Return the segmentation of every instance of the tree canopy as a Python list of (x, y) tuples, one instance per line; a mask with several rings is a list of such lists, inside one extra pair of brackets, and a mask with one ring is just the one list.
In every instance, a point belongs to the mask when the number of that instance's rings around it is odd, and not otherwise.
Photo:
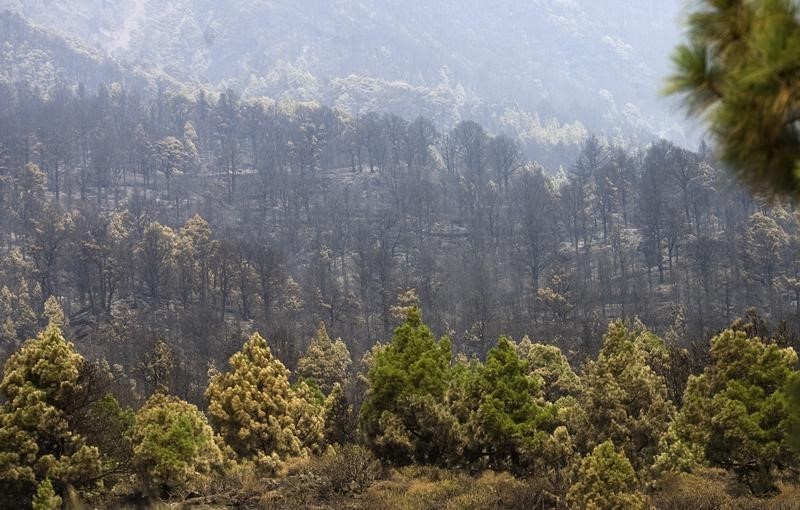
[(229, 363), (230, 371), (213, 373), (205, 393), (208, 403), (208, 412), (211, 422), (226, 442), (240, 458), (252, 460), (268, 472), (274, 472), (287, 457), (307, 455), (311, 448), (317, 448), (323, 437), (322, 406), (317, 405), (307, 385), (303, 383), (294, 389), (289, 382), (289, 372), (281, 362), (273, 356), (265, 339), (256, 333), (247, 340), (240, 351), (231, 356)]
[(53, 324), (34, 338), (29, 340), (7, 360), (4, 366), (0, 390), (5, 400), (0, 408), (0, 501), (9, 506), (18, 505), (32, 496), (39, 483), (46, 480), (88, 489), (96, 483), (101, 473), (101, 456), (98, 448), (87, 444), (86, 438), (75, 430), (75, 415), (90, 389), (86, 361), (63, 336), (59, 328)]
[(690, 377), (684, 399), (684, 405), (675, 422), (678, 437), (689, 443), (698, 445), (703, 449), (706, 459), (714, 465), (733, 470), (757, 493), (772, 491), (777, 466), (796, 464), (798, 459), (791, 449), (792, 419), (787, 410), (787, 394), (788, 386), (797, 373), (797, 355), (793, 349), (770, 344), (757, 337), (749, 337), (746, 332), (728, 329), (716, 336), (711, 342), (711, 364), (699, 375)]

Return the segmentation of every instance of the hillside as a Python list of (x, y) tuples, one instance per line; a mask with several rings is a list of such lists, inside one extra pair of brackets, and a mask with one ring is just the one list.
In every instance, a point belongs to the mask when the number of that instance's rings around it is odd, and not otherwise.
[[(800, 510), (800, 123), (800, 3), (788, 0), (706, 0), (691, 3), (683, 44), (671, 24), (683, 0), (461, 0), (0, 0), (0, 509), (541, 510)], [(676, 121), (661, 91), (677, 100), (715, 136), (696, 145), (685, 121)], [(665, 65), (675, 43), (673, 70)]]
[(0, 83), (12, 86), (34, 87), (41, 94), (47, 96), (61, 86), (74, 87), (80, 85), (89, 90), (96, 90), (99, 85), (116, 83), (130, 90), (148, 94), (154, 94), (159, 86), (181, 91), (182, 86), (175, 80), (162, 73), (146, 71), (136, 66), (122, 64), (102, 51), (84, 44), (74, 37), (67, 37), (52, 30), (34, 26), (17, 14), (10, 11), (0, 11)]
[[(627, 479), (611, 508), (681, 508), (709, 489), (721, 508), (778, 508), (797, 497), (796, 479), (781, 388), (797, 373), (800, 221), (789, 202), (764, 202), (736, 185), (706, 150), (695, 154), (664, 141), (631, 152), (590, 137), (568, 171), (551, 176), (521, 156), (513, 141), (467, 120), (442, 133), (430, 121), (371, 113), (357, 120), (332, 109), (235, 98), (160, 94), (145, 99), (118, 86), (42, 96), (20, 84), (0, 89), (8, 99), (0, 110), (0, 354), (7, 359), (0, 380), (0, 489), (0, 508), (74, 495), (96, 508), (157, 507), (159, 500), (218, 508), (555, 509), (592, 507), (584, 502), (608, 494), (607, 488), (586, 489), (593, 465), (609, 457)], [(682, 481), (668, 473), (656, 480), (681, 491), (652, 489), (637, 481), (662, 465), (695, 466), (695, 457), (661, 441), (676, 422), (685, 437), (721, 416), (743, 431), (754, 422), (726, 411), (753, 406), (771, 443), (748, 469), (726, 471), (741, 442), (715, 440), (714, 472), (700, 469)], [(34, 464), (50, 470), (20, 482), (12, 476)], [(725, 399), (711, 419), (692, 414)], [(764, 442), (759, 428), (745, 437), (757, 447)], [(709, 394), (708, 387), (736, 388), (736, 394)], [(767, 507), (755, 497), (775, 492)]]
[(267, 96), (339, 106), (353, 113), (380, 111), (399, 113), (410, 119), (421, 114), (446, 129), (465, 119), (477, 120), (494, 132), (510, 132), (532, 149), (564, 145), (576, 148), (590, 131), (635, 143), (648, 142), (657, 134), (681, 143), (694, 140), (681, 119), (658, 93), (668, 65), (669, 41), (677, 37), (678, 0), (641, 2), (538, 0), (523, 5), (511, 0), (495, 1), (490, 9), (478, 1), (390, 2), (341, 0), (336, 2), (236, 1), (221, 8), (216, 1), (198, 0), (104, 2), (100, 0), (72, 0), (61, 2), (2, 0), (0, 6), (17, 12), (37, 24), (57, 30), (129, 63), (158, 71), (186, 83), (222, 89), (232, 87), (246, 96)]

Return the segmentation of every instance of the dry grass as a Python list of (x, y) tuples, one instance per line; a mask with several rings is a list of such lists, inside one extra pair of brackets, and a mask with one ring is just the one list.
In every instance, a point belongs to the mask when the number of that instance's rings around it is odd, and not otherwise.
[[(228, 506), (219, 499), (199, 498), (189, 505), (177, 503), (160, 508), (186, 508), (215, 510), (230, 508), (320, 510), (324, 509), (361, 510), (526, 510), (566, 508), (552, 493), (546, 481), (516, 478), (509, 473), (486, 471), (476, 476), (459, 471), (426, 466), (410, 466), (384, 471), (373, 455), (363, 447), (349, 446), (319, 457), (290, 460), (277, 478), (265, 478), (246, 466), (230, 471), (225, 482), (218, 487), (231, 495)], [(667, 475), (659, 485), (659, 490), (650, 496), (651, 504), (659, 510), (800, 510), (800, 486), (788, 484), (781, 485), (779, 494), (765, 500), (744, 495), (743, 489), (730, 474), (718, 469), (704, 469), (691, 474)]]
[(657, 510), (681, 510), (685, 509), (700, 510), (800, 510), (800, 487), (792, 485), (781, 485), (779, 494), (769, 498), (757, 498), (743, 494), (743, 488), (738, 486), (733, 476), (721, 470), (715, 469), (706, 469), (690, 474), (667, 475), (660, 484), (661, 489), (650, 499)]
[(553, 502), (542, 487), (535, 483), (518, 479), (507, 473), (486, 472), (475, 478), (464, 473), (435, 468), (414, 466), (393, 471), (388, 479), (374, 485), (358, 499), (358, 508), (366, 510), (380, 509), (393, 510), (433, 510), (524, 509), (551, 508)]

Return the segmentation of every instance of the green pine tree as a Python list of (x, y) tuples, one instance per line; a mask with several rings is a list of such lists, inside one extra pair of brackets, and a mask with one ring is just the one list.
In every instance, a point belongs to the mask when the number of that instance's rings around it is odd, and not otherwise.
[(325, 401), (325, 442), (328, 444), (345, 444), (351, 442), (355, 437), (356, 420), (353, 412), (353, 408), (348, 401), (341, 384), (336, 383)]
[(800, 193), (800, 140), (797, 129), (797, 116), (800, 87), (797, 77), (797, 63), (800, 59), (800, 19), (797, 3), (792, 0), (699, 0), (687, 21), (688, 41), (677, 48), (673, 58), (677, 70), (669, 81), (667, 92), (684, 96), (690, 114), (704, 117), (717, 141), (721, 158), (758, 190), (782, 194)]
[(779, 467), (798, 466), (798, 457), (790, 448), (792, 419), (787, 408), (786, 387), (798, 373), (796, 369), (798, 358), (793, 349), (766, 343), (759, 338), (751, 338), (743, 331), (725, 330), (713, 339), (711, 345), (711, 363), (701, 375), (690, 377), (684, 397), (684, 405), (675, 422), (676, 438), (687, 444), (701, 447), (707, 460), (713, 465), (732, 470), (758, 494), (772, 490)]
[(792, 447), (796, 455), (800, 456), (800, 372), (795, 372), (791, 377), (787, 384), (788, 410), (790, 428), (789, 437), (790, 446)]
[(460, 457), (463, 440), (459, 423), (452, 413), (446, 395), (452, 374), (450, 365), (452, 357), (450, 341), (445, 337), (438, 341), (422, 321), (420, 309), (413, 307), (408, 310), (406, 322), (395, 330), (392, 341), (375, 352), (367, 377), (367, 392), (360, 416), (361, 429), (369, 446), (382, 458), (397, 463), (445, 463)]
[(506, 337), (501, 337), (496, 347), (490, 349), (485, 364), (475, 364), (475, 372), (468, 394), (476, 405), (470, 415), (467, 429), (472, 451), (482, 456), (487, 455), (493, 468), (520, 470), (529, 467), (538, 456), (555, 426), (556, 408), (550, 404), (543, 403), (542, 381), (540, 377), (530, 376), (527, 362), (519, 358), (514, 343)]

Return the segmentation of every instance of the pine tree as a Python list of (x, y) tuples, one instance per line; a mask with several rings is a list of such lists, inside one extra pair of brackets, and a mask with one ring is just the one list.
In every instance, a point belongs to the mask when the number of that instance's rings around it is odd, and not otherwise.
[(705, 463), (705, 456), (703, 447), (680, 437), (677, 428), (677, 421), (673, 421), (667, 431), (660, 440), (658, 453), (654, 459), (651, 471), (653, 478), (657, 480), (663, 477), (665, 473), (690, 473)]
[(44, 315), (48, 322), (48, 326), (54, 326), (63, 331), (65, 329), (69, 326), (69, 321), (56, 297), (51, 295), (44, 303)]
[(580, 432), (589, 447), (610, 439), (623, 450), (637, 469), (646, 467), (656, 453), (661, 435), (666, 431), (674, 413), (674, 407), (667, 397), (666, 385), (663, 377), (659, 376), (647, 362), (648, 357), (653, 358), (652, 338), (642, 342), (642, 333), (634, 336), (621, 321), (610, 323), (598, 359), (587, 363), (583, 383), (584, 392), (581, 398), (581, 406), (586, 418), (586, 428)]
[(352, 363), (349, 351), (343, 341), (338, 338), (334, 341), (329, 337), (324, 323), (320, 323), (315, 337), (305, 353), (299, 360), (297, 366), (297, 373), (299, 377), (308, 379), (314, 382), (324, 394), (329, 395), (335, 384), (344, 385), (347, 379), (349, 370)]
[(171, 348), (163, 340), (157, 339), (150, 352), (145, 355), (145, 359), (140, 363), (138, 368), (142, 373), (146, 382), (152, 387), (154, 391), (163, 386), (168, 388), (169, 384), (175, 365), (175, 356)]
[(570, 366), (566, 358), (557, 346), (536, 343), (525, 347), (526, 354), (521, 357), (527, 361), (530, 374), (540, 378), (543, 382), (544, 397), (547, 401), (554, 402), (560, 398), (568, 396), (578, 396), (581, 391), (581, 384), (580, 379)]
[(156, 301), (162, 297), (161, 291), (166, 288), (165, 283), (171, 275), (170, 271), (174, 262), (174, 249), (176, 237), (172, 229), (157, 222), (151, 222), (145, 229), (141, 240), (136, 247), (134, 252), (142, 281), (147, 288), (151, 298)]
[(84, 431), (88, 442), (99, 449), (102, 455), (102, 459), (105, 473), (125, 475), (129, 472), (129, 464), (133, 454), (130, 436), (135, 420), (135, 414), (132, 409), (122, 407), (112, 394), (106, 394), (91, 405), (85, 424), (81, 427)]
[(35, 286), (31, 289), (26, 279), (21, 279), (16, 298), (17, 316), (16, 325), (18, 333), (23, 334), (22, 338), (28, 338), (36, 334), (36, 330), (38, 321), (34, 308), (33, 303), (39, 299), (38, 290)]
[(800, 58), (800, 43), (797, 37), (800, 27), (797, 3), (789, 0), (764, 0), (756, 2), (743, 0), (700, 0), (688, 19), (688, 41), (677, 48), (673, 58), (677, 71), (668, 84), (667, 92), (685, 96), (690, 114), (705, 117), (719, 145), (720, 157), (759, 191), (795, 194), (800, 191), (800, 141), (797, 136), (796, 117), (799, 84), (796, 78), (796, 64)]
[(528, 335), (525, 335), (522, 339), (517, 345), (517, 352), (519, 356), (523, 359), (527, 359), (529, 353), (533, 345), (533, 343), (530, 339)]
[(17, 340), (17, 329), (14, 318), (15, 302), (16, 300), (13, 294), (7, 286), (3, 286), (0, 290), (0, 322), (0, 337), (3, 341), (4, 345), (13, 345)]
[(76, 402), (83, 402), (88, 391), (87, 366), (85, 361), (63, 337), (58, 327), (50, 326), (35, 338), (28, 341), (5, 362), (0, 390), (5, 400), (0, 410), (0, 504), (13, 505), (32, 496), (38, 481), (49, 478), (63, 484), (70, 484), (79, 489), (93, 486), (99, 477), (101, 469), (100, 453), (96, 447), (87, 445), (85, 438), (74, 430), (73, 416), (69, 413), (76, 408)]
[(354, 433), (357, 424), (353, 412), (352, 405), (348, 402), (341, 384), (336, 383), (325, 401), (325, 442), (328, 444), (345, 444), (350, 442), (356, 438)]
[(294, 421), (299, 438), (303, 447), (312, 453), (318, 454), (322, 451), (325, 430), (324, 411), (325, 398), (318, 388), (302, 380), (300, 383), (292, 387), (296, 398), (291, 409), (291, 415)]
[(167, 191), (169, 194), (170, 188), (170, 181), (172, 177), (183, 174), (188, 164), (189, 157), (183, 143), (173, 136), (167, 136), (155, 144), (155, 153), (159, 161), (159, 169), (165, 176), (167, 180)]
[(637, 480), (632, 465), (623, 453), (617, 451), (612, 441), (607, 440), (594, 448), (590, 455), (583, 459), (578, 470), (578, 479), (568, 492), (568, 500), (572, 508), (579, 510), (599, 510), (616, 509), (635, 510), (648, 508), (645, 498), (637, 492)]
[(179, 266), (181, 283), (186, 293), (195, 292), (198, 296), (201, 303), (207, 303), (210, 284), (210, 273), (213, 256), (218, 252), (219, 242), (214, 239), (214, 233), (208, 222), (198, 215), (194, 215), (186, 221), (185, 227), (181, 228), (176, 246), (176, 256)]
[(21, 340), (28, 338), (37, 334), (38, 322), (32, 303), (39, 297), (31, 294), (27, 279), (21, 278), (16, 292), (4, 291), (0, 297), (4, 302), (7, 298), (10, 305), (6, 307), (12, 312), (7, 315), (7, 319), (13, 316), (13, 323), (8, 324), (8, 334), (10, 335), (12, 331), (16, 333), (15, 337), (8, 336), (13, 340), (14, 346), (18, 346)]
[(798, 456), (792, 453), (787, 439), (791, 426), (791, 418), (786, 407), (787, 402), (786, 387), (796, 372), (798, 358), (793, 349), (766, 343), (759, 338), (751, 338), (743, 331), (725, 330), (711, 341), (711, 363), (701, 375), (690, 377), (684, 397), (684, 405), (675, 422), (676, 435), (681, 441), (702, 447), (706, 459), (713, 465), (732, 470), (758, 494), (772, 490), (778, 466), (798, 466)]
[(390, 307), (390, 314), (396, 325), (397, 324), (401, 324), (407, 319), (409, 312), (415, 308), (420, 308), (420, 300), (415, 289), (411, 288), (401, 292), (397, 295), (396, 303)]
[(60, 510), (62, 506), (62, 498), (57, 495), (49, 478), (47, 478), (38, 485), (33, 497), (32, 506), (32, 510)]
[(193, 405), (162, 392), (156, 392), (137, 413), (131, 436), (133, 447), (133, 467), (144, 493), (159, 496), (181, 495), (200, 490), (209, 483), (215, 469), (221, 468), (223, 460), (222, 454), (215, 440), (213, 432), (204, 415)]
[(32, 225), (36, 218), (38, 218), (45, 204), (45, 195), (47, 187), (47, 176), (36, 164), (28, 163), (22, 170), (17, 172), (14, 178), (13, 186), (14, 192), (11, 210), (17, 221), (18, 232), (22, 232), (26, 235), (33, 230)]
[(463, 443), (458, 422), (445, 399), (451, 375), (450, 363), (452, 359), (450, 341), (446, 337), (438, 341), (422, 321), (419, 309), (415, 307), (408, 311), (406, 322), (395, 330), (391, 343), (375, 351), (367, 377), (368, 390), (360, 413), (360, 423), (368, 444), (381, 458), (397, 463), (446, 463), (450, 458), (458, 457)]
[(789, 443), (795, 454), (800, 458), (800, 372), (795, 372), (787, 383), (788, 411), (789, 424), (790, 428), (789, 433)]
[(323, 435), (322, 410), (308, 401), (306, 388), (300, 396), (289, 384), (289, 372), (281, 362), (273, 356), (265, 340), (259, 334), (253, 334), (247, 341), (241, 350), (229, 359), (229, 372), (212, 374), (205, 395), (209, 403), (208, 412), (211, 422), (227, 443), (241, 459), (256, 461), (266, 472), (274, 472), (287, 457), (307, 455), (310, 448), (320, 444)]
[[(766, 290), (767, 304), (773, 307), (776, 299), (775, 293), (776, 281), (780, 276), (782, 257), (789, 242), (789, 236), (774, 219), (757, 211), (749, 218), (747, 228), (744, 232), (741, 240), (742, 250), (742, 259), (745, 271), (745, 275), (749, 281), (756, 283), (756, 287)], [(765, 300), (762, 296), (756, 294), (753, 298), (758, 301)]]
[(554, 406), (540, 403), (543, 396), (540, 378), (530, 376), (527, 362), (518, 357), (514, 343), (502, 336), (495, 347), (490, 350), (485, 363), (475, 365), (476, 372), (467, 394), (476, 404), (470, 415), (467, 430), (471, 450), (480, 456), (487, 455), (493, 468), (526, 469), (540, 453), (550, 433), (555, 427), (556, 410)]

